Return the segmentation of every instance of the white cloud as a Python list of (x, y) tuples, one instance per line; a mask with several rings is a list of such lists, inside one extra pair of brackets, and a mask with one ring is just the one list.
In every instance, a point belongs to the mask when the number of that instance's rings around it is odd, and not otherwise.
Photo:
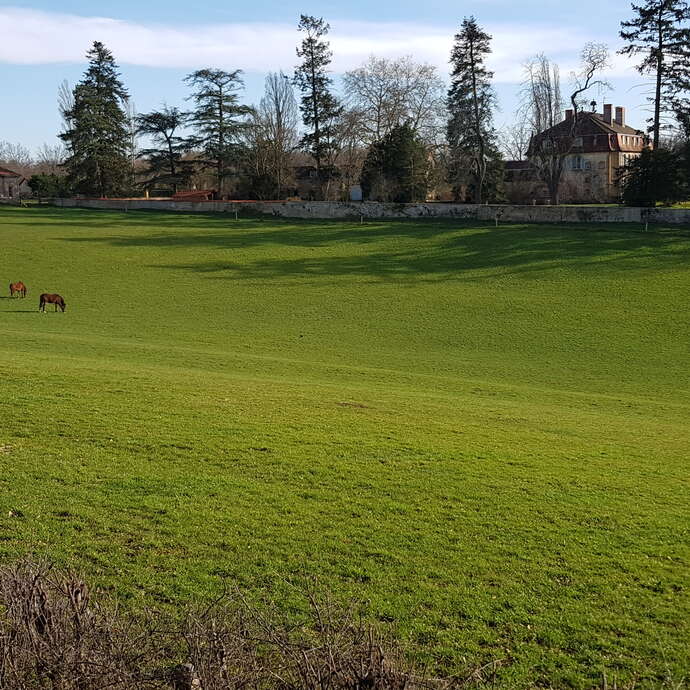
[[(80, 63), (93, 40), (101, 40), (111, 49), (120, 63), (152, 67), (191, 69), (210, 66), (256, 72), (280, 69), (291, 71), (296, 62), (295, 48), (301, 37), (295, 26), (275, 23), (238, 23), (174, 26), (159, 24), (141, 24), (104, 17), (88, 17), (11, 7), (0, 8), (0, 62), (17, 64)], [(455, 28), (405, 23), (334, 21), (329, 37), (334, 54), (333, 71), (342, 72), (357, 66), (371, 54), (392, 57), (406, 55), (437, 65), (442, 75), (447, 75), (448, 59)], [(520, 80), (523, 62), (537, 52), (543, 52), (562, 64), (564, 77), (577, 62), (577, 52), (588, 38), (571, 28), (506, 23), (487, 27), (493, 38), (493, 54), (489, 61), (497, 82), (516, 82)], [(611, 76), (628, 76), (632, 73), (629, 61), (617, 57)]]

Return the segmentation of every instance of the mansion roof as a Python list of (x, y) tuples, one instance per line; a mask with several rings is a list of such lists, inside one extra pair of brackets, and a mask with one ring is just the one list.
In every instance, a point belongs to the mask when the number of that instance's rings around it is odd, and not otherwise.
[(624, 112), (623, 108), (618, 108), (616, 119), (612, 118), (610, 106), (606, 106), (607, 110), (604, 114), (592, 112), (578, 112), (577, 119), (574, 123), (572, 110), (566, 111), (566, 116), (564, 120), (534, 137), (531, 145), (546, 140), (564, 140), (573, 139), (568, 151), (574, 153), (614, 152), (639, 153), (648, 143), (643, 131), (631, 127), (624, 122)]
[(6, 168), (0, 166), (0, 177), (13, 177), (21, 179), (23, 179), (23, 176), (18, 173), (17, 173)]

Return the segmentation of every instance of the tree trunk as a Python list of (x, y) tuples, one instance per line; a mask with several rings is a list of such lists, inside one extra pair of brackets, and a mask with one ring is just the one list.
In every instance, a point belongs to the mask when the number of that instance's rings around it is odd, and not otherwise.
[(659, 148), (660, 133), (661, 90), (662, 89), (663, 71), (663, 38), (661, 25), (662, 17), (662, 11), (660, 8), (657, 53), (657, 62), (656, 79), (655, 98), (653, 128), (653, 147), (655, 151)]
[(475, 131), (479, 146), (479, 155), (477, 163), (477, 182), (475, 192), (475, 203), (481, 204), (483, 196), (483, 188), (486, 172), (485, 147), (484, 139), (481, 130), (481, 126), (478, 101), (476, 79), (476, 70), (473, 46), (470, 46), (470, 58), (472, 65), (472, 80), (473, 104), (475, 119)]
[(176, 172), (174, 154), (172, 148), (172, 143), (170, 138), (168, 136), (167, 143), (168, 141), (169, 160), (171, 172), (172, 181), (173, 194), (177, 193), (178, 187), (176, 177)]
[(323, 200), (323, 185), (321, 173), (320, 142), (320, 128), (318, 106), (318, 96), (316, 88), (316, 77), (314, 63), (314, 56), (312, 51), (310, 62), (312, 91), (311, 95), (314, 120), (314, 157), (316, 164), (316, 170), (319, 195)]

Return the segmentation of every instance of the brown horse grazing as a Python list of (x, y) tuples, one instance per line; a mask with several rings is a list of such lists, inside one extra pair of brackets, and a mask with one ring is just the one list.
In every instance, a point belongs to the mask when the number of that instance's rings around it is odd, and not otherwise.
[(15, 283), (10, 283), (9, 287), (10, 293), (10, 297), (14, 297), (16, 293), (22, 298), (26, 297), (27, 292), (27, 288), (23, 282), (20, 281)]
[(62, 312), (64, 312), (66, 308), (66, 304), (64, 300), (61, 296), (57, 294), (52, 294), (44, 293), (40, 295), (39, 310), (45, 312), (45, 308), (46, 304), (54, 304), (56, 312), (59, 306)]

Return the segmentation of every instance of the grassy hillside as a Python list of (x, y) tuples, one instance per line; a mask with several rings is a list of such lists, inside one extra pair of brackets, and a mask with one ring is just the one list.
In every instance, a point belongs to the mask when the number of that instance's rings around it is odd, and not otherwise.
[[(437, 221), (350, 223), (245, 220), (187, 215), (0, 208), (0, 285), (22, 279), (30, 288), (27, 300), (0, 298), (0, 555), (4, 561), (30, 551), (75, 564), (126, 601), (174, 603), (216, 592), (224, 575), (253, 590), (270, 589), (292, 607), (295, 598), (288, 582), (314, 576), (338, 596), (368, 601), (369, 615), (386, 623), (433, 665), (454, 673), (498, 659), (500, 684), (587, 688), (613, 679), (640, 687), (672, 686), (687, 673), (690, 630), (689, 354), (690, 237), (681, 230), (642, 235), (629, 229), (467, 225)], [(66, 314), (38, 314), (38, 294), (58, 291), (68, 301)]]

